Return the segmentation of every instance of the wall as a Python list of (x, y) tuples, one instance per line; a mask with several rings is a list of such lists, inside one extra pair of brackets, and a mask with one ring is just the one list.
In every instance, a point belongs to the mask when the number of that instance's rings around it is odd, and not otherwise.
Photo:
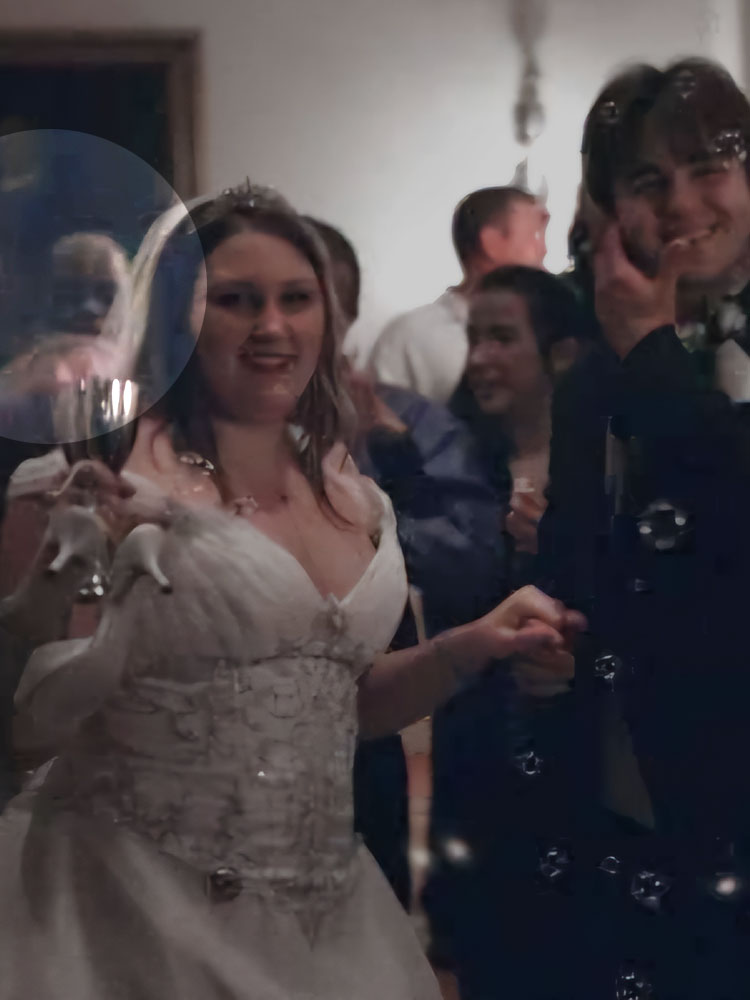
[[(449, 218), (455, 202), (473, 187), (509, 181), (520, 155), (512, 140), (510, 113), (520, 64), (507, 29), (505, 0), (195, 0), (32, 0), (26, 5), (0, 0), (0, 28), (198, 28), (203, 38), (203, 153), (205, 186), (212, 190), (250, 177), (275, 184), (300, 207), (341, 226), (358, 246), (365, 274), (364, 318), (353, 333), (352, 342), (362, 353), (389, 315), (433, 297), (458, 276), (449, 238)], [(704, 52), (724, 59), (736, 73), (744, 70), (739, 0), (552, 0), (546, 39), (541, 48), (542, 83), (549, 124), (539, 145), (538, 163), (548, 176), (551, 214), (548, 265), (555, 270), (565, 265), (565, 237), (575, 199), (581, 126), (589, 102), (612, 68), (633, 57), (661, 62), (677, 54)]]

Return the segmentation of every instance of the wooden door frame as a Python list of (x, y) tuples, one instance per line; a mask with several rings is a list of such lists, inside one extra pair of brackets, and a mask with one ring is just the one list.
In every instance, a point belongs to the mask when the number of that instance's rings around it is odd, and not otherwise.
[(190, 198), (202, 190), (203, 171), (199, 156), (200, 38), (198, 31), (121, 31), (60, 29), (56, 30), (0, 30), (0, 65), (61, 68), (80, 65), (91, 66), (105, 66), (115, 64), (155, 64), (166, 65), (169, 139), (174, 169), (173, 186), (182, 199)]

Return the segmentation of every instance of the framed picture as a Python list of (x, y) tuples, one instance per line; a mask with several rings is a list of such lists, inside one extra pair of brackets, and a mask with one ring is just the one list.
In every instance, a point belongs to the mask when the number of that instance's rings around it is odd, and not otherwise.
[(198, 192), (200, 178), (197, 151), (197, 99), (199, 87), (199, 38), (193, 33), (0, 32), (0, 135), (27, 129), (68, 129), (91, 133), (129, 149), (155, 168), (184, 199)]
[(61, 237), (80, 232), (104, 234), (116, 240), (131, 257), (152, 220), (177, 197), (187, 199), (197, 192), (200, 178), (197, 151), (198, 37), (193, 33), (0, 32), (0, 322), (24, 343), (40, 321), (53, 247)]

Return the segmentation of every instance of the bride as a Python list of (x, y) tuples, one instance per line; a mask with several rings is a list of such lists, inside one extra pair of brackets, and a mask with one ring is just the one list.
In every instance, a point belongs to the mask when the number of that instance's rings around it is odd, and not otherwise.
[[(18, 751), (54, 761), (43, 779), (13, 802), (0, 820), (1, 893), (0, 999), (115, 1000), (437, 1000), (440, 993), (409, 924), (381, 874), (352, 831), (351, 765), (356, 740), (394, 731), (429, 712), (492, 659), (546, 645), (559, 646), (578, 622), (555, 602), (531, 588), (517, 592), (487, 617), (406, 651), (384, 653), (405, 609), (406, 581), (390, 504), (373, 484), (359, 475), (345, 449), (347, 408), (338, 379), (336, 308), (324, 252), (301, 218), (280, 198), (248, 188), (204, 202), (182, 221), (159, 220), (135, 296), (149, 302), (145, 347), (168, 366), (189, 340), (195, 351), (171, 392), (141, 419), (132, 455), (121, 478), (90, 462), (69, 470), (60, 452), (24, 464), (11, 483), (2, 554), (10, 594), (2, 605), (3, 626), (34, 648), (16, 694), (15, 740)], [(109, 595), (89, 635), (74, 606), (75, 594), (105, 533), (115, 551)], [(97, 513), (76, 505), (83, 488), (97, 495)]]

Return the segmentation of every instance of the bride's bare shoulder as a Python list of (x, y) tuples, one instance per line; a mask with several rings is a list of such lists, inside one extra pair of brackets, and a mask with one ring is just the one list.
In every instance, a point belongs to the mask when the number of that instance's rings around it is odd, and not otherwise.
[(334, 510), (349, 523), (365, 529), (369, 535), (379, 534), (382, 525), (392, 512), (390, 501), (372, 479), (360, 473), (350, 453), (343, 443), (338, 443), (331, 448), (322, 463), (326, 496)]

